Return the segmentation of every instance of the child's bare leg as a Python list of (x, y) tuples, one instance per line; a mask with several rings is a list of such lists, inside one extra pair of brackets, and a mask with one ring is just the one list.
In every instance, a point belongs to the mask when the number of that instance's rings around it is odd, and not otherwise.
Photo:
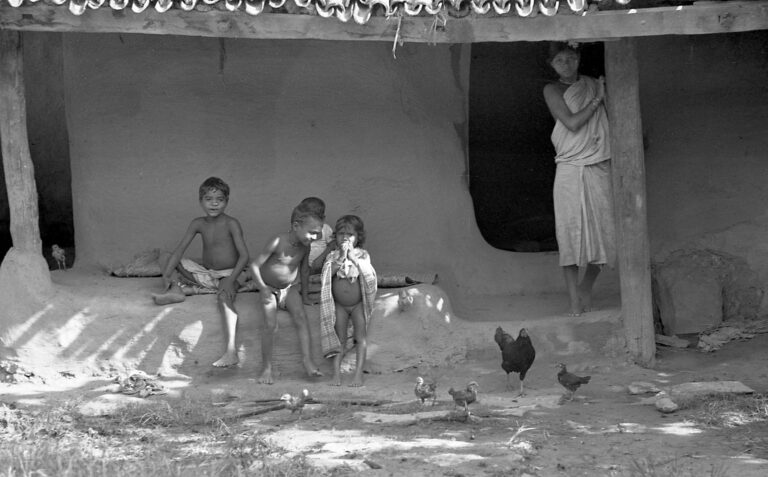
[(312, 359), (311, 350), (310, 338), (306, 314), (300, 294), (294, 288), (288, 291), (286, 298), (286, 307), (291, 317), (296, 328), (299, 340), (302, 357), (302, 361), (308, 376), (313, 377), (321, 377), (322, 373)]
[(153, 294), (151, 295), (154, 301), (157, 305), (165, 305), (169, 304), (178, 303), (185, 301), (186, 297), (180, 286), (175, 280), (171, 285), (169, 289), (162, 293)]
[(221, 290), (217, 296), (217, 303), (222, 321), (225, 338), (225, 353), (212, 365), (216, 367), (227, 367), (237, 364), (239, 360), (237, 353), (235, 340), (238, 315), (234, 307), (234, 291), (231, 289), (229, 294)]
[(274, 295), (268, 291), (260, 291), (264, 317), (264, 327), (262, 331), (261, 341), (262, 355), (262, 370), (258, 379), (258, 383), (265, 384), (273, 384), (272, 369), (272, 355), (273, 351), (274, 335), (277, 325), (277, 304)]
[(570, 302), (570, 312), (567, 316), (580, 316), (581, 312), (581, 306), (579, 292), (578, 281), (579, 269), (577, 265), (570, 265), (563, 267), (565, 281), (569, 296)]
[[(175, 303), (185, 302), (186, 296), (180, 285), (179, 278), (180, 276), (187, 280), (191, 280), (190, 283), (194, 283), (195, 279), (190, 273), (179, 264), (176, 267), (171, 277), (172, 283), (170, 288), (159, 294), (152, 294), (152, 298), (157, 305), (165, 305)], [(162, 270), (164, 269), (170, 256), (166, 254), (161, 254), (159, 261)]]
[(341, 373), (340, 369), (341, 367), (341, 363), (345, 355), (344, 351), (340, 351), (339, 353), (334, 356), (333, 364), (334, 372), (332, 380), (329, 384), (333, 386), (341, 386)]
[(346, 349), (348, 322), (348, 311), (343, 307), (336, 304), (336, 315), (335, 330), (341, 344), (339, 353), (334, 358), (334, 375), (331, 384), (337, 386), (341, 386), (341, 364), (345, 354)]
[(363, 386), (363, 371), (367, 353), (367, 336), (366, 323), (362, 303), (356, 306), (352, 311), (351, 315), (355, 337), (356, 345), (356, 369), (351, 386), (356, 387)]
[(592, 288), (601, 270), (600, 265), (589, 264), (586, 269), (584, 276), (578, 288), (579, 289), (579, 293), (581, 309), (584, 312), (588, 312), (592, 310)]

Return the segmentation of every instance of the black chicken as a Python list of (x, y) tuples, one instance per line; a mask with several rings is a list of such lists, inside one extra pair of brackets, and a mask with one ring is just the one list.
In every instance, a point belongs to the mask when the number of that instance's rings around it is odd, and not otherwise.
[(494, 338), (501, 350), (502, 354), (502, 360), (501, 367), (507, 374), (507, 381), (506, 388), (510, 390), (509, 373), (514, 372), (519, 373), (520, 383), (520, 391), (519, 396), (524, 396), (524, 379), (535, 358), (535, 350), (526, 329), (522, 328), (519, 333), (518, 338), (514, 339), (510, 334), (505, 332), (500, 326), (496, 330)]
[(557, 375), (558, 381), (564, 388), (570, 392), (570, 398), (567, 400), (572, 400), (575, 392), (581, 385), (589, 383), (591, 376), (580, 377), (567, 371), (566, 365), (562, 363), (555, 365), (560, 369)]
[(474, 380), (468, 384), (466, 389), (462, 390), (455, 390), (451, 387), (448, 392), (453, 398), (455, 405), (455, 407), (460, 405), (464, 407), (466, 415), (469, 416), (468, 405), (477, 401), (477, 391), (479, 386)]
[(432, 406), (434, 406), (436, 402), (436, 382), (425, 383), (423, 377), (417, 377), (416, 384), (414, 390), (414, 394), (420, 399), (422, 407), (426, 399), (432, 399)]

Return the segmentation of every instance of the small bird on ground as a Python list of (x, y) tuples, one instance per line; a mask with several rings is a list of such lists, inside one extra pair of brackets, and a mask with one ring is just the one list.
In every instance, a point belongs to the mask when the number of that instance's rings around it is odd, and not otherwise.
[(467, 417), (469, 414), (468, 405), (477, 401), (477, 391), (479, 387), (478, 383), (473, 381), (468, 384), (466, 389), (462, 390), (455, 390), (451, 387), (448, 392), (453, 398), (455, 406), (463, 406)]
[(494, 337), (502, 352), (502, 360), (501, 367), (507, 374), (506, 388), (510, 390), (509, 373), (514, 372), (519, 373), (520, 383), (520, 392), (518, 396), (525, 396), (524, 381), (527, 372), (533, 363), (535, 358), (535, 350), (526, 329), (522, 328), (519, 332), (517, 339), (513, 338), (510, 334), (505, 332), (501, 327), (497, 327)]
[(568, 400), (572, 400), (575, 392), (581, 385), (589, 383), (591, 376), (586, 376), (582, 377), (568, 372), (565, 364), (560, 363), (555, 366), (559, 368), (559, 371), (557, 375), (558, 381), (564, 388), (570, 392), (570, 396)]
[(58, 245), (54, 244), (51, 248), (51, 255), (55, 260), (59, 269), (66, 269), (66, 257), (65, 250), (59, 247)]
[(434, 406), (436, 402), (436, 382), (425, 383), (423, 377), (417, 377), (416, 384), (414, 389), (414, 393), (420, 400), (423, 407), (425, 400), (432, 398), (432, 406)]
[(284, 402), (287, 409), (290, 409), (292, 414), (298, 411), (299, 415), (298, 419), (301, 419), (301, 415), (306, 402), (309, 398), (309, 393), (307, 389), (303, 389), (298, 396), (293, 396), (287, 393), (281, 396), (280, 400)]

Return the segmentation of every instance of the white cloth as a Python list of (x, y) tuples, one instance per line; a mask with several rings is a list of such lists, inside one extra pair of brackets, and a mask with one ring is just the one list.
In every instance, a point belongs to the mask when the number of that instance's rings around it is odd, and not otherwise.
[[(602, 103), (585, 125), (576, 131), (570, 131), (561, 121), (557, 120), (551, 136), (556, 153), (555, 161), (557, 165), (553, 194), (557, 240), (560, 266), (596, 264), (613, 266), (616, 254), (613, 199), (610, 157), (610, 137), (606, 111)], [(583, 75), (565, 91), (563, 98), (570, 111), (575, 113), (587, 106), (598, 94), (599, 82), (593, 78)]]

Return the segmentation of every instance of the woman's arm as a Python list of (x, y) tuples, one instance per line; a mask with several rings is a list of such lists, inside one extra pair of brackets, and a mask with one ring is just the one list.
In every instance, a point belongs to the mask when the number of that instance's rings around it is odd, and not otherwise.
[(582, 109), (574, 113), (572, 113), (566, 104), (560, 88), (555, 84), (548, 84), (544, 89), (544, 96), (547, 105), (553, 118), (563, 123), (568, 130), (575, 132), (585, 125), (598, 109), (603, 98), (600, 93)]

